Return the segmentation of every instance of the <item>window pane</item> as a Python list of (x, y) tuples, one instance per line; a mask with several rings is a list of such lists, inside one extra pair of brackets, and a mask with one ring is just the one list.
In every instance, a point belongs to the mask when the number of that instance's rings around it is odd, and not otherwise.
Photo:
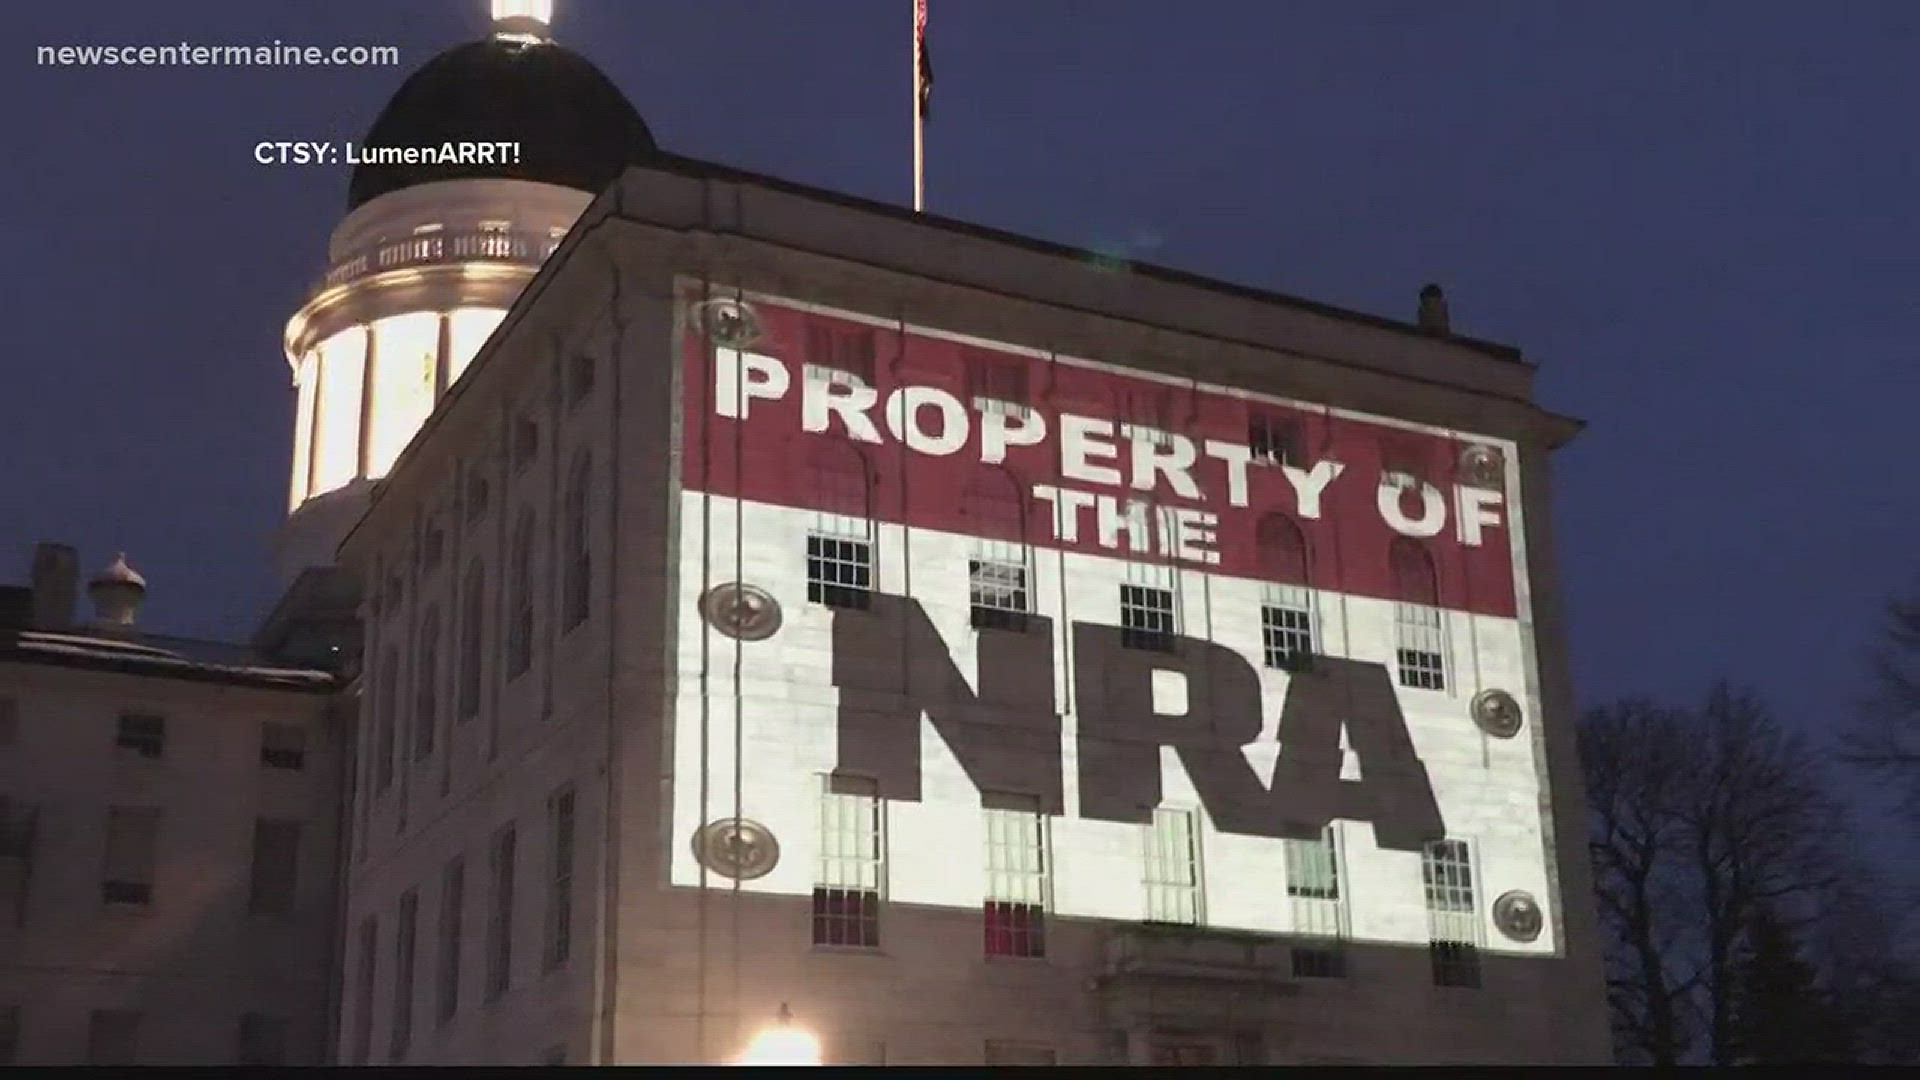
[(148, 758), (157, 758), (163, 755), (166, 738), (166, 720), (162, 717), (153, 715), (127, 713), (119, 717), (116, 746)]
[(303, 770), (306, 744), (306, 732), (304, 728), (296, 724), (270, 722), (263, 725), (262, 736), (261, 763), (264, 767), (296, 771)]
[(147, 904), (152, 901), (153, 875), (161, 811), (156, 808), (114, 807), (110, 809), (103, 873), (103, 899), (110, 903)]
[(256, 823), (254, 842), (249, 910), (254, 914), (283, 915), (292, 912), (296, 894), (299, 846), (301, 827), (298, 822), (262, 820)]

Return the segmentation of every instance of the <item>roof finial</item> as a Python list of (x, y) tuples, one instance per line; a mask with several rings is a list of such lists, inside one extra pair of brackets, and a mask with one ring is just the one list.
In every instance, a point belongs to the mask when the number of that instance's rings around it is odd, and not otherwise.
[(553, 5), (552, 0), (490, 0), (494, 22), (493, 36), (501, 39), (526, 42), (543, 42), (551, 39), (550, 27)]

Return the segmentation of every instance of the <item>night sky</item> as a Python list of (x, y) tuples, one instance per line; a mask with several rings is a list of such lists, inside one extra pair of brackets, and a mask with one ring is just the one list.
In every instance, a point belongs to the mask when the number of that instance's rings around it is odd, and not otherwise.
[[(1920, 187), (1914, 107), (1920, 96), (1920, 4), (1892, 3), (1277, 3), (1272, 0), (932, 0), (929, 209), (944, 215), (1406, 319), (1424, 282), (1445, 284), (1460, 332), (1519, 345), (1540, 365), (1538, 400), (1591, 426), (1558, 460), (1557, 517), (1581, 700), (1640, 694), (1692, 700), (1717, 673), (1751, 685), (1809, 732), (1831, 729), (1863, 687), (1859, 656), (1884, 598), (1917, 575), (1914, 395), (1920, 387)], [(257, 140), (357, 140), (406, 73), (436, 52), (485, 32), (485, 0), (336, 0), (323, 4), (217, 0), (85, 0), (11, 6), (0, 202), (6, 206), (10, 338), (0, 359), (0, 580), (23, 580), (34, 540), (74, 542), (89, 573), (123, 548), (149, 579), (148, 625), (198, 636), (244, 636), (276, 595), (266, 551), (285, 504), (292, 398), (279, 335), (324, 263), (326, 238), (344, 211), (347, 167), (267, 167), (251, 160)], [(583, 51), (624, 89), (669, 150), (882, 200), (910, 202), (910, 0), (558, 0), (556, 39)], [(402, 68), (53, 68), (34, 65), (37, 44), (269, 43), (400, 45)]]

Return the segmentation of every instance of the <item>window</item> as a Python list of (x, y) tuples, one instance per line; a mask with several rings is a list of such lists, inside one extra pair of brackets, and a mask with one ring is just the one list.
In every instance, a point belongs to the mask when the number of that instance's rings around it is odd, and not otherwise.
[(148, 714), (124, 713), (119, 716), (116, 743), (117, 748), (127, 750), (146, 758), (156, 759), (162, 756), (166, 740), (166, 722), (164, 717)]
[(588, 530), (588, 487), (590, 479), (590, 459), (583, 454), (575, 463), (565, 494), (565, 542), (562, 620), (563, 629), (570, 629), (585, 621), (588, 615), (591, 583), (591, 559)]
[(1312, 617), (1304, 596), (1270, 593), (1262, 606), (1262, 635), (1265, 664), (1270, 668), (1297, 672), (1309, 668), (1313, 652)]
[(7, 917), (18, 926), (24, 924), (28, 891), (30, 886), (37, 815), (37, 807), (0, 796), (0, 917)]
[(808, 601), (840, 608), (866, 609), (869, 605), (872, 580), (872, 546), (869, 542), (814, 535), (807, 537)]
[(443, 1023), (453, 1017), (457, 1011), (461, 969), (462, 923), (464, 900), (464, 857), (455, 855), (443, 868), (439, 928), (436, 1016)]
[(1204, 918), (1197, 814), (1193, 810), (1156, 808), (1146, 832), (1145, 881), (1147, 896), (1147, 922), (1200, 925)]
[(419, 632), (419, 645), (414, 672), (415, 686), (413, 751), (416, 760), (424, 759), (433, 752), (436, 732), (439, 625), (438, 609), (429, 607), (423, 617)]
[(1422, 868), (1430, 930), (1430, 950), (1434, 985), (1477, 989), (1480, 985), (1479, 955), (1480, 925), (1475, 903), (1470, 848), (1465, 840), (1446, 839), (1429, 842), (1424, 849)]
[(961, 495), (961, 509), (968, 531), (975, 536), (969, 570), (973, 626), (978, 629), (1004, 629), (1024, 632), (1030, 610), (1028, 555), (1025, 539), (1025, 505), (1022, 486), (1011, 471), (997, 469), (982, 474), (969, 483)]
[(383, 792), (393, 783), (395, 773), (397, 708), (400, 661), (399, 650), (394, 646), (387, 646), (382, 652), (381, 662), (377, 670), (376, 763), (378, 789)]
[(367, 1065), (371, 1053), (374, 996), (376, 984), (377, 941), (377, 919), (370, 915), (363, 917), (359, 927), (356, 1018), (350, 1063), (354, 1065)]
[(531, 663), (534, 614), (533, 609), (531, 560), (534, 528), (531, 514), (523, 514), (513, 535), (509, 566), (510, 613), (507, 634), (506, 676), (510, 679), (524, 673)]
[(418, 907), (418, 888), (409, 888), (400, 897), (395, 935), (395, 967), (389, 1054), (389, 1061), (403, 1061), (409, 1051), (412, 1032)]
[(458, 695), (459, 716), (463, 721), (478, 715), (481, 695), (481, 672), (485, 607), (485, 577), (483, 565), (476, 559), (469, 566), (465, 584), (461, 615), (461, 654)]
[(1248, 433), (1248, 446), (1254, 461), (1277, 465), (1301, 465), (1304, 461), (1298, 424), (1291, 419), (1265, 412), (1256, 411), (1249, 414)]
[(489, 855), (491, 878), (491, 913), (488, 925), (486, 987), (487, 1000), (495, 1000), (509, 988), (511, 971), (516, 830), (510, 823), (495, 833)]
[(1408, 604), (1396, 604), (1396, 619), (1398, 679), (1401, 686), (1433, 690), (1445, 690), (1445, 675), (1443, 655), (1443, 633), (1441, 613), (1438, 609)]
[(304, 768), (306, 742), (306, 729), (299, 724), (269, 722), (263, 724), (260, 759), (262, 767), (301, 772)]
[(1344, 940), (1346, 936), (1345, 906), (1341, 891), (1337, 842), (1333, 829), (1329, 826), (1317, 840), (1283, 840), (1287, 885), (1295, 931), (1308, 940), (1295, 943), (1292, 948), (1292, 968), (1295, 978), (1339, 978), (1345, 974)]
[(21, 1008), (17, 1005), (0, 1006), (0, 1065), (12, 1065), (17, 1055), (20, 1036), (21, 1018)]
[(296, 896), (299, 846), (301, 826), (297, 821), (262, 820), (257, 822), (254, 835), (249, 909), (250, 913), (260, 915), (286, 915), (293, 911)]
[(812, 528), (818, 534), (861, 540), (872, 540), (872, 485), (867, 460), (860, 450), (845, 444), (829, 444), (819, 448), (811, 464), (812, 495), (817, 507)]
[(873, 332), (865, 326), (831, 324), (816, 321), (807, 324), (805, 344), (805, 377), (812, 382), (830, 382), (852, 376), (869, 386), (874, 385), (875, 349)]
[(551, 863), (549, 881), (544, 955), (546, 967), (552, 969), (565, 963), (570, 956), (575, 836), (575, 794), (569, 790), (554, 795), (548, 800)]
[(967, 375), (969, 396), (974, 407), (984, 413), (1026, 417), (1031, 399), (1026, 361), (1018, 358), (998, 356), (990, 353), (973, 352), (968, 359)]
[(109, 814), (102, 884), (103, 902), (117, 904), (146, 905), (152, 902), (155, 859), (161, 811), (156, 808), (112, 807)]
[(1313, 597), (1308, 587), (1308, 558), (1304, 537), (1296, 523), (1284, 515), (1276, 513), (1264, 516), (1256, 527), (1257, 561), (1263, 578), (1262, 631), (1264, 663), (1271, 668), (1296, 672), (1308, 668), (1314, 649)]
[(1445, 690), (1445, 644), (1442, 612), (1438, 605), (1437, 576), (1431, 558), (1425, 550), (1408, 538), (1396, 537), (1389, 554), (1398, 598), (1395, 605), (1396, 651), (1399, 684), (1406, 687), (1436, 690)]
[(516, 473), (523, 471), (537, 459), (540, 445), (540, 430), (538, 422), (531, 416), (523, 414), (515, 418), (512, 431), (511, 454), (512, 464)]
[(987, 1040), (985, 1046), (985, 1064), (992, 1066), (1052, 1066), (1057, 1064), (1055, 1051), (1051, 1047), (1030, 1043)]
[(1173, 411), (1172, 396), (1169, 389), (1138, 384), (1127, 390), (1122, 390), (1117, 404), (1121, 422), (1118, 426), (1119, 434), (1126, 439), (1150, 443), (1163, 447), (1171, 446), (1173, 441), (1171, 426)]
[(466, 499), (466, 518), (469, 523), (474, 522), (485, 514), (489, 505), (489, 486), (485, 476), (476, 468), (468, 472), (465, 491)]
[(1209, 1041), (1175, 1038), (1155, 1038), (1150, 1045), (1151, 1064), (1158, 1066), (1213, 1066), (1218, 1064), (1216, 1047)]
[(0, 749), (8, 749), (18, 745), (19, 719), (19, 709), (17, 700), (12, 698), (0, 698)]
[(597, 365), (594, 357), (586, 353), (575, 353), (568, 362), (566, 383), (567, 391), (567, 401), (570, 408), (579, 405), (592, 395), (595, 386)]
[(1414, 485), (1434, 479), (1429, 464), (1430, 451), (1422, 438), (1414, 435), (1387, 435), (1381, 440), (1380, 451), (1383, 480), (1403, 485), (1410, 480)]
[(1172, 590), (1124, 583), (1120, 588), (1122, 643), (1124, 647), (1163, 652), (1173, 652), (1175, 632), (1174, 604)]
[(984, 811), (987, 831), (987, 896), (984, 907), (985, 951), (988, 956), (1037, 957), (1045, 956), (1045, 917), (1050, 905), (1050, 858), (1047, 816), (1039, 810), (1037, 800), (1022, 800), (1034, 802), (1031, 809), (990, 808)]
[(441, 563), (444, 555), (445, 539), (444, 529), (436, 523), (430, 523), (425, 530), (422, 543), (423, 561), (423, 569), (429, 572), (437, 569)]
[(252, 1012), (241, 1015), (237, 1033), (236, 1064), (259, 1066), (287, 1065), (288, 1020), (284, 1017)]
[(1285, 514), (1275, 512), (1263, 516), (1256, 525), (1255, 534), (1257, 566), (1262, 578), (1267, 582), (1305, 587), (1310, 584), (1309, 552), (1304, 535), (1297, 523)]
[(885, 887), (885, 849), (881, 801), (874, 781), (824, 776), (820, 808), (821, 856), (813, 898), (813, 944), (873, 948), (879, 947), (879, 909)]
[(122, 1009), (92, 1010), (89, 1020), (85, 1065), (137, 1065), (138, 1039), (141, 1017), (139, 1011)]
[(972, 625), (978, 629), (996, 629), (1024, 631), (1029, 607), (1027, 569), (1023, 564), (984, 559), (970, 559), (969, 576)]

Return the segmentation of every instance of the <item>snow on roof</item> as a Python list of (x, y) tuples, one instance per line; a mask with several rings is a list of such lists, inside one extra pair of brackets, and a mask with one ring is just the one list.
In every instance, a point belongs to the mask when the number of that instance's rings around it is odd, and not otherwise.
[(24, 630), (0, 638), (0, 658), (91, 667), (106, 667), (142, 674), (233, 681), (294, 687), (326, 687), (338, 681), (333, 673), (278, 663), (245, 647), (225, 643), (149, 635), (133, 638), (69, 631)]

